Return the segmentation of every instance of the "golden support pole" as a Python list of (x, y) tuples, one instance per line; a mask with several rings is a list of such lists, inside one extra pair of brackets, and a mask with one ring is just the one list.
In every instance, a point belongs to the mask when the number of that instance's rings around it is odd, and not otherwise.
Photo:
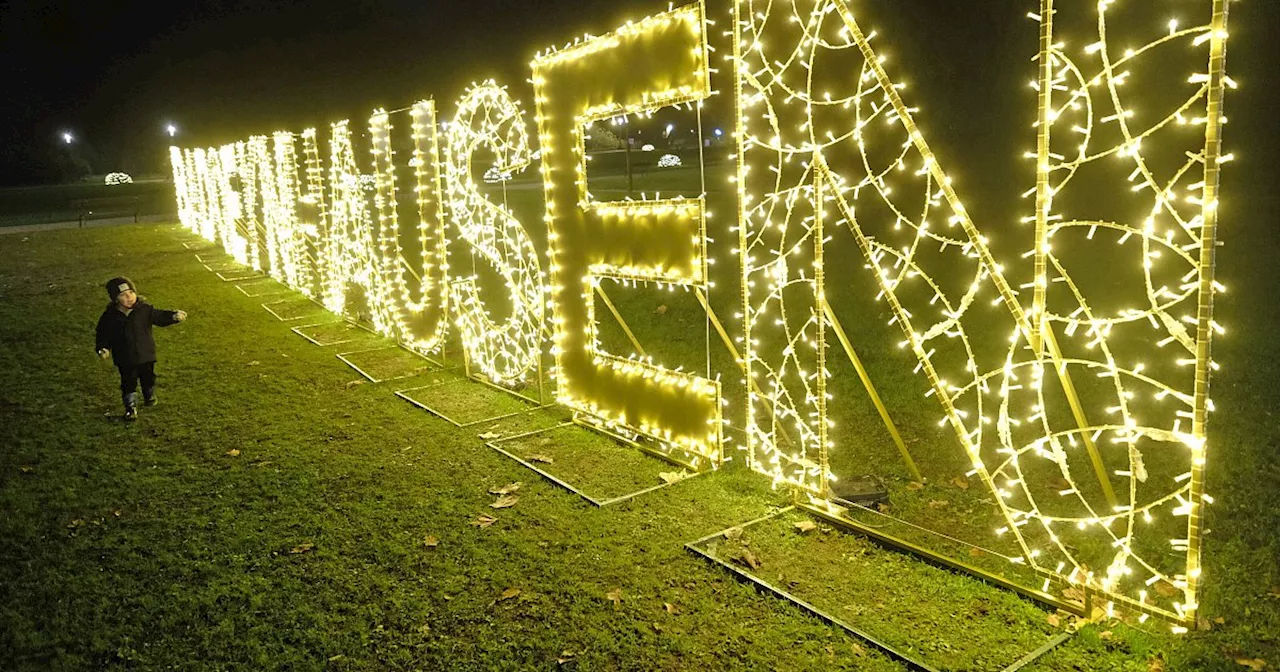
[(1097, 478), (1109, 506), (1114, 509), (1119, 504), (1109, 479), (1105, 464), (1091, 434), (1087, 430), (1089, 423), (1065, 363), (1062, 363), (1062, 355), (1052, 328), (1046, 328), (1043, 332), (1044, 346), (1047, 347), (1077, 425), (1081, 428), (1081, 435)]
[(1184, 611), (1186, 620), (1195, 628), (1198, 603), (1197, 592), (1201, 569), (1201, 521), (1203, 501), (1206, 428), (1207, 420), (1215, 274), (1222, 128), (1228, 8), (1228, 0), (1214, 0), (1211, 27), (1206, 134), (1204, 157), (1205, 178), (1202, 205), (1203, 222), (1200, 245), (1197, 331), (1192, 436), (1197, 445), (1193, 446), (1189, 498), (1187, 568)]
[(1037, 177), (1034, 262), (1034, 294), (1030, 317), (1031, 321), (1030, 344), (1037, 357), (1042, 354), (1045, 325), (1046, 297), (1048, 281), (1047, 272), (1047, 247), (1048, 219), (1052, 205), (1052, 193), (1049, 181), (1053, 71), (1053, 0), (1040, 0), (1040, 33), (1037, 136), (1038, 140), (1036, 173)]
[(896, 426), (868, 375), (863, 365), (830, 305), (823, 299), (822, 304), (822, 309), (826, 316), (828, 322), (855, 368), (864, 387), (875, 406), (900, 453), (914, 481), (923, 483), (924, 479), (899, 433)]
[(623, 330), (638, 354), (643, 357), (647, 356), (645, 351), (627, 324), (604, 291), (597, 283), (594, 288), (597, 294), (608, 309), (618, 324)]

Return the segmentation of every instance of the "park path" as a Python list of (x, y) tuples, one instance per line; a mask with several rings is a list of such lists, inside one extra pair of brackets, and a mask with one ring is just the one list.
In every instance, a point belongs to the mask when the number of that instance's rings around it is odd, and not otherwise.
[(91, 228), (139, 223), (157, 223), (175, 220), (175, 215), (152, 215), (135, 217), (131, 216), (96, 219), (83, 222), (76, 220), (36, 224), (0, 227), (0, 235), (7, 234), (32, 233), (42, 231), (81, 228)]

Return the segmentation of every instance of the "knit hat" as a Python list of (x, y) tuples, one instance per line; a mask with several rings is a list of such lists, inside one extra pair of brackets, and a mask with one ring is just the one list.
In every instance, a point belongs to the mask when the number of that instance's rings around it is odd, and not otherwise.
[(133, 290), (136, 294), (136, 287), (132, 281), (124, 277), (117, 277), (110, 280), (106, 283), (105, 288), (109, 296), (111, 301), (115, 301), (119, 294), (127, 290)]

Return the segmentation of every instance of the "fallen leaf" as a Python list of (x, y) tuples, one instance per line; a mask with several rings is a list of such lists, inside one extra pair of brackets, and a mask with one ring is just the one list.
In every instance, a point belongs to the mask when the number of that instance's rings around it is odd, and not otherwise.
[(1052, 627), (1059, 627), (1061, 623), (1060, 617), (1056, 614), (1047, 614), (1046, 619), (1047, 623)]
[(742, 528), (738, 527), (734, 527), (728, 529), (723, 532), (723, 536), (727, 539), (734, 540), (738, 539), (742, 536), (743, 532)]
[(851, 648), (854, 654), (861, 657), (866, 655), (866, 651), (863, 647), (856, 643), (853, 643)]
[(426, 547), (433, 548), (438, 546), (440, 542), (436, 536), (432, 535), (427, 535), (424, 540), (424, 544)]
[(759, 569), (762, 565), (761, 561), (748, 549), (743, 549), (740, 555), (735, 559), (742, 564), (754, 570)]
[(975, 558), (982, 557), (986, 554), (982, 549), (975, 547), (971, 547), (969, 551), (969, 556)]
[(677, 607), (671, 603), (664, 603), (664, 609), (668, 614), (673, 615), (677, 614), (679, 611)]
[(118, 509), (113, 511), (113, 515), (117, 518), (120, 518), (122, 515), (122, 510)]
[(80, 519), (74, 519), (66, 526), (67, 528), (74, 529), (84, 525), (84, 520)]
[(510, 587), (503, 591), (499, 596), (496, 601), (499, 602), (505, 601), (516, 597), (522, 593), (521, 589), (516, 587)]
[(1075, 488), (1066, 478), (1060, 477), (1049, 480), (1049, 485), (1055, 490), (1061, 491), (1072, 490)]
[(664, 315), (668, 309), (666, 305), (660, 305), (654, 310), (655, 314), (660, 315)]
[(494, 487), (488, 490), (488, 493), (492, 495), (507, 495), (517, 491), (522, 486), (522, 482), (514, 482), (501, 487)]
[(1099, 633), (1099, 639), (1104, 641), (1108, 641), (1112, 640), (1113, 636), (1113, 632), (1109, 630), (1107, 631), (1103, 631)]
[(678, 472), (660, 472), (659, 477), (665, 484), (670, 484), (688, 477), (690, 475), (685, 469)]
[(348, 382), (345, 386), (347, 389), (351, 389), (356, 386), (365, 384), (365, 381), (361, 379), (356, 379), (358, 380), (353, 380)]
[(1159, 657), (1155, 657), (1148, 660), (1148, 672), (1164, 672), (1165, 668), (1163, 659)]
[(491, 440), (496, 439), (501, 437), (501, 434), (496, 432), (486, 432), (479, 435), (479, 438), (486, 440)]
[(887, 514), (891, 510), (889, 504), (881, 502), (876, 504), (877, 511), (883, 514)]
[(233, 457), (236, 457), (240, 455), (240, 450), (234, 448), (226, 451), (225, 455)]
[(612, 602), (616, 605), (619, 605), (623, 598), (622, 590), (619, 586), (606, 593), (606, 599)]
[(575, 653), (569, 650), (564, 650), (557, 659), (557, 664), (561, 666), (565, 666), (568, 664), (576, 664)]
[(1267, 669), (1267, 662), (1265, 659), (1257, 658), (1248, 659), (1238, 658), (1234, 661), (1239, 665), (1246, 667), (1255, 672), (1261, 671)]
[(962, 490), (966, 490), (969, 488), (970, 484), (967, 476), (962, 475), (954, 478), (950, 481), (954, 486)]
[(1174, 597), (1178, 595), (1180, 591), (1172, 584), (1163, 580), (1156, 583), (1154, 586), (1155, 591), (1160, 595), (1164, 597)]
[(24, 465), (19, 467), (20, 473), (25, 474), (30, 474), (34, 473), (34, 467)]
[(289, 552), (291, 554), (300, 554), (305, 553), (311, 551), (314, 547), (313, 543), (307, 542), (291, 548)]
[(794, 526), (797, 531), (801, 533), (806, 533), (818, 528), (817, 524), (809, 520), (805, 520), (794, 523)]
[(1216, 624), (1221, 625), (1225, 624), (1225, 619), (1222, 617), (1217, 617), (1212, 621)]
[(430, 627), (428, 624), (424, 624), (418, 628), (419, 632), (424, 635), (428, 634), (430, 631)]
[(528, 457), (528, 461), (537, 463), (541, 463), (552, 464), (554, 461), (552, 457), (541, 454), (533, 454)]
[(248, 362), (247, 366), (257, 366), (261, 363), (260, 362), (256, 360), (255, 360)]
[(1072, 586), (1073, 587), (1068, 587), (1061, 592), (1067, 600), (1081, 604), (1085, 603), (1085, 594), (1080, 588)]
[(905, 486), (906, 489), (910, 491), (916, 491), (921, 489), (924, 487), (924, 483), (916, 481), (912, 481)]
[(1269, 590), (1268, 597), (1274, 599), (1280, 599), (1280, 587), (1274, 587)]
[(497, 518), (485, 514), (481, 514), (470, 524), (482, 528), (487, 528), (497, 522)]
[(949, 505), (949, 501), (945, 500), (931, 500), (928, 504), (929, 508), (934, 509), (941, 509), (945, 508)]
[(519, 500), (519, 495), (504, 495), (490, 505), (491, 508), (498, 509), (509, 508), (515, 505)]

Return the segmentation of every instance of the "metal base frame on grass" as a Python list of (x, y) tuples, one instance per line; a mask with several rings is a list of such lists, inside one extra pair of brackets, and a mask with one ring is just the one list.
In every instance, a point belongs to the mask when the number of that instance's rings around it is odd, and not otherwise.
[[(794, 595), (714, 555), (703, 548), (706, 543), (724, 535), (732, 529), (745, 529), (796, 510), (804, 511), (834, 525), (866, 535), (873, 540), (894, 550), (911, 552), (911, 544), (880, 533), (868, 534), (876, 530), (859, 525), (850, 525), (846, 519), (839, 518), (805, 505), (792, 505), (737, 526), (731, 527), (685, 544), (687, 550), (706, 559), (765, 591), (793, 603), (827, 622), (844, 630), (914, 669), (930, 672), (941, 672), (938, 668), (904, 651)], [(1071, 638), (1074, 632), (1064, 632), (1049, 638), (1046, 642), (1003, 669), (1002, 672), (1017, 672)], [(991, 576), (975, 568), (958, 570), (989, 581)], [(951, 564), (930, 562), (948, 569), (959, 569)], [(1008, 582), (991, 581), (1004, 588), (1009, 588)], [(1014, 589), (1020, 594), (1042, 601), (1020, 590)]]
[[(249, 298), (254, 298), (283, 295), (295, 291), (283, 284), (279, 284), (273, 280), (269, 283), (251, 283), (255, 285), (262, 284), (273, 284), (274, 286), (269, 287), (267, 291), (251, 292), (245, 288), (247, 283), (236, 285), (236, 289)], [(264, 278), (254, 278), (257, 279), (266, 279)]]
[[(301, 315), (287, 318), (282, 316), (270, 307), (294, 299), (290, 298), (278, 299), (260, 304), (264, 309), (278, 320), (282, 322), (290, 322), (305, 319), (316, 316), (312, 315)], [(296, 298), (305, 298), (318, 307), (324, 309), (323, 305), (308, 297), (302, 296)]]
[(685, 477), (618, 496), (605, 499), (594, 497), (577, 487), (539, 467), (534, 463), (504, 449), (500, 444), (512, 441), (531, 437), (567, 427), (577, 426), (599, 432), (648, 453), (663, 457), (635, 442), (575, 420), (541, 429), (486, 441), (486, 446), (511, 459), (553, 483), (579, 496), (595, 506), (604, 507), (627, 501), (639, 496), (662, 489), (707, 472), (697, 470)]
[[(349, 356), (367, 353), (398, 349), (409, 353), (436, 367), (442, 367), (442, 364), (431, 359), (420, 353), (399, 344), (394, 344), (336, 354), (336, 357), (369, 381), (375, 384), (395, 380), (410, 378), (421, 374), (427, 369), (420, 369), (407, 374), (382, 378), (377, 378), (364, 370), (358, 365), (349, 359)], [(352, 323), (357, 328), (364, 328), (359, 325)]]
[[(394, 394), (414, 406), (446, 421), (458, 428), (468, 428), (480, 425), (487, 424), (555, 407), (555, 404), (543, 404), (534, 399), (493, 384), (488, 381), (471, 376), (465, 376), (456, 379), (395, 391)], [(460, 383), (480, 383), (504, 392), (520, 400), (535, 405), (523, 410), (464, 422), (453, 417), (441, 410), (410, 397), (408, 393), (419, 390), (455, 385)]]
[(336, 325), (346, 325), (350, 331), (361, 328), (345, 320), (340, 319), (327, 322), (321, 322), (291, 327), (291, 331), (313, 344), (320, 347), (328, 347), (352, 342), (357, 339), (351, 338), (323, 342), (303, 332), (302, 330), (316, 327), (320, 327)]

